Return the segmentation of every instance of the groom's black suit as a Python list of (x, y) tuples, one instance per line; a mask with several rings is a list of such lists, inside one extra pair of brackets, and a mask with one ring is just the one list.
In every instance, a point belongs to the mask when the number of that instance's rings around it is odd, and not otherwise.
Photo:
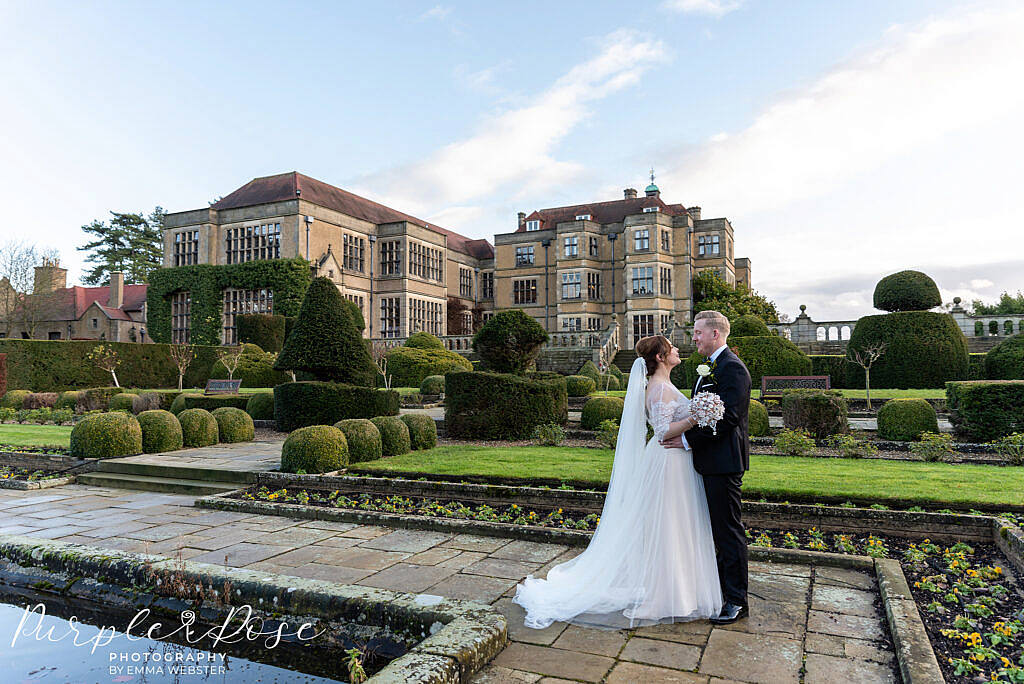
[(726, 346), (715, 360), (712, 377), (698, 381), (694, 391), (709, 391), (720, 395), (725, 406), (724, 418), (717, 423), (717, 434), (713, 434), (712, 429), (697, 427), (686, 432), (685, 436), (692, 448), (694, 467), (703, 477), (715, 544), (718, 550), (718, 569), (724, 600), (742, 606), (747, 606), (748, 560), (745, 533), (741, 520), (741, 488), (743, 473), (749, 469), (749, 444), (748, 417), (751, 387), (750, 376), (745, 364)]

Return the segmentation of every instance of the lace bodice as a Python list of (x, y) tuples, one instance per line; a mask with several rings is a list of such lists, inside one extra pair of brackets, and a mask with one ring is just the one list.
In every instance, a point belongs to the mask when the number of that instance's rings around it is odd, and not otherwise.
[(669, 383), (663, 382), (658, 382), (648, 385), (646, 396), (647, 420), (654, 430), (654, 438), (660, 441), (672, 422), (678, 421), (689, 415), (689, 400), (679, 390)]

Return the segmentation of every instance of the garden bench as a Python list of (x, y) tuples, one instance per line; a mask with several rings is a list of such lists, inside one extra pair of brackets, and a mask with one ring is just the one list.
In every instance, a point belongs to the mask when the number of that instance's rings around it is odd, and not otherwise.
[(221, 394), (238, 394), (240, 389), (241, 379), (233, 380), (219, 380), (209, 379), (204, 392), (205, 396)]
[(789, 389), (819, 389), (826, 390), (831, 389), (830, 382), (830, 376), (763, 376), (761, 383), (761, 399), (772, 398), (781, 398), (784, 390)]

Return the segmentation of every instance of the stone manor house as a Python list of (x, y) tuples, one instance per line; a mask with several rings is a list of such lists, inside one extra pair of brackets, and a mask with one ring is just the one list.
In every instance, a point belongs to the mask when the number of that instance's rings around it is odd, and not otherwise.
[[(727, 218), (702, 219), (700, 208), (666, 203), (653, 180), (642, 196), (628, 188), (619, 199), (519, 213), (514, 231), (496, 235), (493, 247), (487, 240), (472, 239), (296, 172), (255, 179), (206, 208), (166, 215), (163, 265), (168, 268), (200, 263), (228, 265), (247, 261), (302, 257), (310, 261), (315, 274), (330, 277), (344, 296), (362, 308), (369, 338), (398, 341), (421, 329), (439, 336), (470, 336), (474, 309), (483, 321), (496, 310), (521, 308), (553, 334), (574, 336), (575, 344), (615, 328), (614, 347), (631, 348), (637, 338), (691, 322), (691, 277), (699, 271), (715, 270), (729, 283), (751, 284), (750, 260), (734, 257), (734, 231)], [(273, 312), (273, 291), (230, 288), (223, 290), (223, 343), (234, 343), (234, 314), (245, 312)], [(172, 340), (187, 340), (190, 299), (187, 290), (172, 294)], [(448, 343), (451, 348), (465, 349), (468, 339)], [(458, 307), (454, 323), (449, 317), (449, 307)]]

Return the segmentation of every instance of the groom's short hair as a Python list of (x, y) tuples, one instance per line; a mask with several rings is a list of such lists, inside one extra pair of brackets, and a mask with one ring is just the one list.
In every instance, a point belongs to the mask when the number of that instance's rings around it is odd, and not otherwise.
[(730, 324), (728, 318), (720, 312), (712, 310), (707, 310), (697, 313), (694, 318), (694, 321), (702, 320), (706, 321), (707, 326), (718, 331), (723, 338), (729, 337), (730, 329)]

